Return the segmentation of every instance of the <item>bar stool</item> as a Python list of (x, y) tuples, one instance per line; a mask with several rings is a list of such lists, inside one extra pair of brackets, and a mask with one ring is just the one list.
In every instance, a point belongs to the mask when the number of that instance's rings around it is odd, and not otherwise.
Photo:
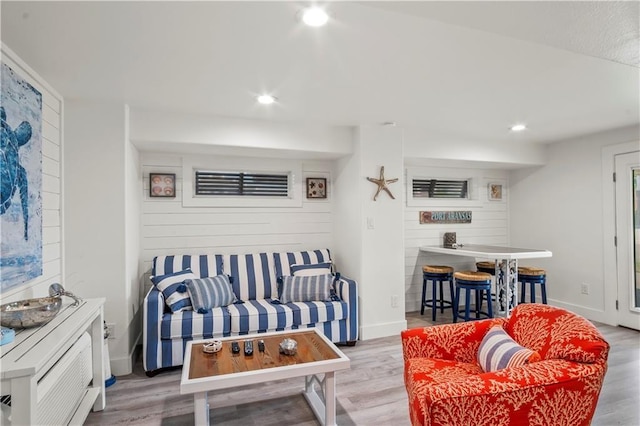
[[(454, 294), (453, 285), (453, 268), (448, 266), (432, 265), (425, 265), (423, 268), (423, 287), (422, 294), (421, 315), (423, 315), (425, 306), (431, 308), (432, 312), (432, 321), (436, 321), (436, 309), (440, 308), (442, 314), (445, 308), (452, 308), (452, 300), (444, 300), (443, 285), (443, 281), (448, 281), (450, 289), (450, 296), (452, 299)], [(432, 283), (432, 290), (431, 299), (426, 299), (427, 285), (430, 280)], [(439, 300), (437, 294), (437, 290), (439, 287)]]
[(495, 266), (494, 262), (484, 261), (479, 261), (481, 262), (476, 262), (476, 268), (478, 272), (481, 272), (488, 273), (493, 276), (494, 274), (495, 276)]
[(536, 299), (535, 292), (536, 284), (540, 285), (542, 297), (542, 303), (547, 305), (546, 286), (546, 271), (543, 269), (533, 267), (521, 266), (518, 269), (518, 280), (521, 284), (520, 297), (520, 303), (525, 303), (526, 289), (526, 284), (530, 284), (530, 297), (531, 303), (535, 303)]
[[(475, 291), (475, 308), (476, 319), (479, 319), (481, 314), (489, 318), (493, 318), (493, 301), (491, 293), (491, 275), (485, 272), (469, 271), (454, 272), (454, 276), (456, 289), (453, 312), (453, 322), (457, 322), (459, 315), (460, 290), (465, 290), (465, 321), (470, 321), (470, 307), (471, 291)], [(487, 312), (481, 311), (483, 298), (485, 294), (488, 302), (488, 307)]]
[[(476, 268), (478, 272), (489, 273), (492, 277), (495, 276), (495, 263), (488, 261), (481, 261), (476, 263)], [(502, 282), (502, 274), (501, 271), (496, 281), (496, 290), (502, 287), (500, 285)], [(493, 297), (497, 297), (495, 292), (491, 294)]]

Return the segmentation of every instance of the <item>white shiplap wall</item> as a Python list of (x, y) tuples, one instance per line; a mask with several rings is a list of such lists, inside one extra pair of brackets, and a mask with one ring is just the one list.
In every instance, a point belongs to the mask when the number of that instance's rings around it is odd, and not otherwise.
[[(476, 170), (449, 168), (425, 167), (412, 170), (420, 176), (439, 178), (444, 177), (453, 177), (461, 179), (472, 177), (472, 185), (473, 201), (424, 201), (422, 206), (405, 206), (405, 308), (407, 312), (419, 311), (422, 294), (422, 266), (426, 264), (446, 265), (451, 266), (456, 270), (470, 269), (475, 270), (474, 259), (455, 256), (421, 253), (419, 247), (425, 245), (442, 245), (444, 232), (456, 232), (457, 242), (496, 245), (508, 245), (508, 172), (503, 170)], [(444, 211), (447, 210), (472, 210), (472, 224), (419, 224), (419, 211)], [(503, 201), (488, 201), (487, 187), (490, 182), (503, 184)], [(410, 179), (406, 179), (406, 185), (411, 186)]]
[(48, 296), (48, 286), (54, 282), (62, 282), (63, 258), (62, 223), (62, 148), (63, 134), (62, 130), (63, 98), (12, 51), (3, 44), (2, 49), (2, 61), (39, 91), (42, 95), (43, 104), (42, 143), (42, 163), (43, 177), (42, 184), (43, 230), (42, 234), (43, 244), (43, 275), (35, 279), (10, 289), (2, 294), (2, 303), (28, 298)]
[[(177, 155), (143, 152), (140, 156), (143, 180), (142, 195), (142, 259), (144, 271), (150, 271), (153, 256), (165, 254), (235, 253), (233, 254), (324, 248), (331, 248), (333, 240), (330, 161), (302, 161), (302, 183), (308, 177), (326, 177), (328, 184), (328, 199), (309, 200), (301, 193), (302, 207), (182, 207), (182, 157)], [(149, 198), (149, 173), (176, 173), (176, 198)], [(218, 156), (210, 157), (212, 164), (218, 164), (225, 159)], [(253, 164), (255, 159), (246, 158), (247, 164)], [(199, 161), (207, 158), (200, 156)]]

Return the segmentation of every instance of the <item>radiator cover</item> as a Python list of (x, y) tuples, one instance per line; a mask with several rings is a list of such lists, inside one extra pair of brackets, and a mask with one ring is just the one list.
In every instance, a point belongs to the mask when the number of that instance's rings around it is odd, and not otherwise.
[(36, 424), (46, 425), (63, 424), (68, 424), (85, 394), (92, 377), (91, 337), (85, 332), (80, 337), (49, 371), (39, 380), (37, 387), (37, 408)]

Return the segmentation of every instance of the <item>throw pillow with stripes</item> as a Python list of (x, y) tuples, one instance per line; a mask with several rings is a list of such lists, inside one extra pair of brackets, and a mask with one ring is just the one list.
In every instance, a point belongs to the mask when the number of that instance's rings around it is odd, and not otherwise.
[(227, 275), (223, 274), (217, 276), (197, 279), (191, 279), (186, 281), (186, 285), (190, 296), (193, 309), (200, 313), (206, 313), (213, 308), (227, 306), (237, 301), (237, 299), (232, 289), (231, 284)]
[(318, 275), (331, 274), (332, 262), (322, 262), (324, 263), (308, 264), (295, 264), (290, 266), (291, 272), (293, 276), (305, 276)]
[(535, 351), (521, 346), (511, 338), (501, 326), (497, 325), (490, 328), (480, 344), (478, 351), (478, 362), (482, 369), (486, 372), (494, 371), (506, 368), (521, 366), (533, 362), (540, 361), (540, 355)]
[(279, 286), (279, 299), (280, 303), (319, 301), (331, 301), (331, 289), (333, 281), (333, 275), (329, 274), (309, 276), (282, 276), (282, 282)]
[(192, 305), (185, 284), (185, 280), (197, 278), (196, 277), (189, 268), (181, 271), (158, 276), (151, 277), (151, 280), (158, 290), (162, 292), (165, 300), (165, 302), (172, 312), (178, 312), (192, 309)]

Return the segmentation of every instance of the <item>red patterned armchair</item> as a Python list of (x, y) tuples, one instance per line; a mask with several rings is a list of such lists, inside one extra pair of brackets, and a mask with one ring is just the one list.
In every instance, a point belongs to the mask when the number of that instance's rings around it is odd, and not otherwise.
[[(609, 346), (597, 329), (583, 317), (562, 309), (540, 304), (522, 304), (515, 308), (510, 318), (490, 319), (407, 330), (402, 332), (404, 363), (404, 378), (409, 400), (410, 417), (413, 425), (443, 426), (486, 425), (496, 426), (509, 425), (572, 426), (589, 425), (595, 409), (606, 370)], [(535, 351), (540, 355), (540, 361), (485, 373), (476, 359), (480, 344), (488, 330), (497, 323), (520, 345)]]

